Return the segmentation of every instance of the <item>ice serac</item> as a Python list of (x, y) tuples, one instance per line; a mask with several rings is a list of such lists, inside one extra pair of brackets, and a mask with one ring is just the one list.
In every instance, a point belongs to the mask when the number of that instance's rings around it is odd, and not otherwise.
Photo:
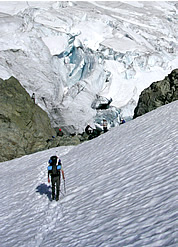
[[(110, 126), (117, 126), (120, 117), (131, 119), (138, 101), (140, 93), (155, 81), (161, 80), (173, 70), (178, 67), (177, 22), (177, 7), (176, 2), (77, 2), (31, 2), (2, 2), (1, 6), (0, 25), (0, 78), (7, 79), (13, 75), (25, 87), (29, 94), (36, 93), (37, 102), (48, 114), (54, 127), (61, 126), (68, 132), (82, 132), (87, 123), (101, 124), (99, 119), (105, 116)], [(109, 109), (96, 109), (92, 107), (96, 100), (97, 96), (112, 100)]]

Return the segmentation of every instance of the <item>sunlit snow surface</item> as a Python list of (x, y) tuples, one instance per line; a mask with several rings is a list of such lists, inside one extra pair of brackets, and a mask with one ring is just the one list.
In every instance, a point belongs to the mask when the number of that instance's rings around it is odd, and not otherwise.
[(11, 2), (5, 1), (0, 3), (0, 78), (7, 79), (12, 75), (16, 77), (31, 95), (35, 91), (37, 104), (47, 111), (54, 126), (66, 127), (69, 132), (82, 132), (88, 122), (93, 123), (97, 112), (91, 106), (97, 95), (113, 99), (112, 105), (120, 109), (123, 117), (132, 117), (141, 91), (155, 81), (161, 80), (174, 69), (178, 67), (177, 24), (177, 11), (176, 2), (150, 1), (134, 2), (105, 1), (91, 2), (83, 1), (45, 2), (27, 1)]
[[(177, 179), (176, 175), (177, 167), (177, 144), (178, 132), (177, 128), (178, 118), (178, 101), (160, 108), (134, 120), (113, 129), (97, 138), (75, 147), (60, 147), (26, 156), (6, 162), (1, 163), (0, 224), (0, 247), (12, 247), (35, 247), (39, 246), (48, 247), (88, 247), (110, 247), (127, 246), (136, 247), (144, 246), (165, 247), (169, 246), (176, 247), (177, 239)], [(47, 162), (50, 156), (57, 152), (63, 162), (66, 178), (66, 194), (61, 196), (58, 202), (50, 202), (51, 188), (47, 181)], [(63, 182), (60, 188), (64, 194)]]

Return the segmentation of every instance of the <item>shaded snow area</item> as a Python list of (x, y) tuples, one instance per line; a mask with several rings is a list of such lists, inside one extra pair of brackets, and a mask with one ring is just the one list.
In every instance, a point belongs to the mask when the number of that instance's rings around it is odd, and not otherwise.
[[(176, 247), (177, 236), (177, 179), (176, 175), (177, 165), (177, 143), (178, 101), (172, 103), (159, 108), (123, 125), (114, 128), (97, 138), (74, 147), (60, 147), (26, 156), (6, 162), (1, 164), (0, 223), (0, 247), (7, 247), (11, 246), (16, 247), (70, 247), (119, 247), (137, 247), (144, 246), (165, 247), (169, 246)], [(64, 167), (66, 179), (66, 194), (61, 194), (58, 202), (50, 201), (51, 193), (51, 188), (47, 181), (47, 162), (50, 156), (57, 152), (61, 159)], [(60, 189), (64, 193), (63, 182)]]
[[(93, 124), (100, 124), (104, 116), (108, 121), (109, 127), (117, 126), (120, 118), (123, 117), (128, 119), (132, 118), (140, 93), (153, 82), (164, 79), (173, 69), (178, 68), (177, 30), (177, 3), (173, 1), (146, 1), (138, 2), (100, 1), (96, 2), (78, 1), (66, 1), (62, 2), (48, 1), (21, 1), (15, 2), (2, 1), (0, 7), (0, 78), (7, 79), (11, 76), (15, 76), (26, 89), (31, 96), (35, 91), (37, 104), (43, 108), (48, 114), (54, 127), (61, 127), (71, 133), (82, 132), (88, 123)], [(97, 113), (97, 109), (91, 107), (94, 102), (100, 103), (112, 98), (111, 109)]]

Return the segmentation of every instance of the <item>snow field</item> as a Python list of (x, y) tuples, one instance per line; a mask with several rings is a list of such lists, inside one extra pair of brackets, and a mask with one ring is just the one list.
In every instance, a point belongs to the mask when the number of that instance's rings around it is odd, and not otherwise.
[[(26, 156), (7, 162), (1, 163), (1, 183), (0, 206), (1, 217), (0, 228), (0, 246), (4, 247), (11, 246), (38, 246), (81, 247), (88, 246), (92, 247), (145, 246), (176, 246), (177, 236), (176, 228), (177, 210), (177, 179), (176, 174), (177, 166), (177, 101), (113, 129), (97, 138), (74, 147), (60, 147)], [(50, 156), (57, 152), (61, 158), (64, 168), (66, 179), (66, 195), (61, 194), (59, 202), (51, 202), (49, 199), (51, 195), (51, 188), (47, 181), (47, 162)], [(61, 182), (61, 191), (65, 193)]]

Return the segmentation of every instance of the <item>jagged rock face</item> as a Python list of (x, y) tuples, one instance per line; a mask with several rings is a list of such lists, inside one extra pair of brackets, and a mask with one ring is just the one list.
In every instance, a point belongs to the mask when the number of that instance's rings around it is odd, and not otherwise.
[(34, 103), (29, 95), (26, 91), (21, 85), (18, 80), (12, 77), (7, 80), (0, 79), (0, 151), (0, 162), (8, 160), (19, 157), (23, 155), (32, 153), (38, 151), (42, 150), (48, 147), (46, 140), (56, 133), (51, 127), (50, 121), (46, 112), (45, 112), (38, 106)]
[(134, 118), (135, 118), (155, 109), (161, 106), (172, 102), (176, 100), (178, 100), (178, 69), (175, 69), (163, 80), (156, 82), (152, 83), (149, 87), (142, 92), (139, 98), (138, 104), (134, 112)]

